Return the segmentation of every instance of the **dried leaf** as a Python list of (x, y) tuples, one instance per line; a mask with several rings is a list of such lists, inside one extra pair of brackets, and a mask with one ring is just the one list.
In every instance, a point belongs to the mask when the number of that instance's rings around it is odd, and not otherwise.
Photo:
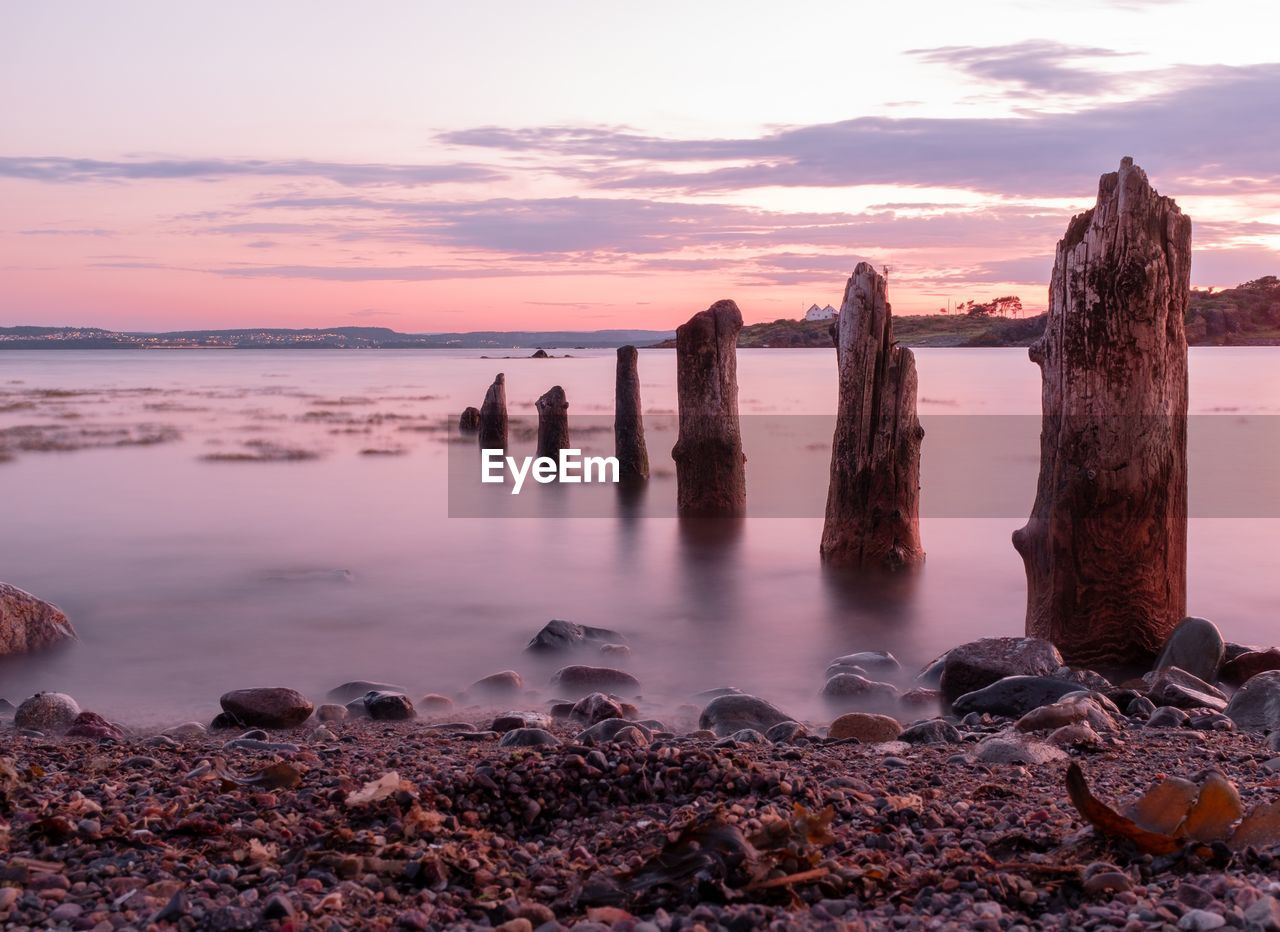
[(1124, 814), (1144, 829), (1161, 834), (1174, 835), (1195, 803), (1201, 789), (1190, 781), (1175, 776), (1156, 783), (1140, 798), (1125, 809)]
[(1080, 767), (1074, 761), (1068, 768), (1066, 776), (1066, 786), (1070, 800), (1083, 817), (1104, 835), (1128, 840), (1145, 853), (1160, 855), (1171, 854), (1182, 848), (1176, 839), (1166, 834), (1148, 831), (1130, 819), (1121, 815), (1091, 794)]
[(345, 800), (347, 806), (352, 807), (370, 804), (389, 797), (401, 787), (401, 779), (397, 771), (392, 771), (385, 774), (376, 780), (366, 783), (360, 790), (350, 793)]
[(1253, 809), (1236, 828), (1227, 845), (1233, 850), (1241, 850), (1247, 847), (1262, 849), (1280, 844), (1280, 800), (1269, 803), (1260, 804)]
[(1197, 841), (1208, 842), (1222, 840), (1228, 837), (1231, 827), (1244, 813), (1236, 787), (1216, 770), (1209, 773), (1200, 788), (1199, 796), (1194, 806), (1188, 814), (1180, 833)]

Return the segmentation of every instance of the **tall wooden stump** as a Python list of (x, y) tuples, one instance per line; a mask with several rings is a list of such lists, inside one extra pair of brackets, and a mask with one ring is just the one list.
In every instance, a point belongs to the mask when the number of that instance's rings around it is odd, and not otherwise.
[(538, 439), (536, 455), (540, 457), (548, 457), (558, 461), (560, 450), (569, 448), (568, 403), (562, 386), (554, 386), (535, 402), (538, 413)]
[(1046, 334), (1029, 352), (1041, 369), (1043, 418), (1039, 482), (1030, 520), (1012, 539), (1024, 561), (1028, 580), (1027, 634), (1052, 640), (1069, 663), (1090, 666), (1147, 663), (1186, 610), (1187, 349), (1184, 328), (1191, 256), (1191, 223), (1170, 198), (1158, 196), (1142, 170), (1125, 157), (1118, 172), (1102, 175), (1095, 207), (1073, 219), (1057, 247)]
[(615, 437), (615, 453), (619, 463), (619, 480), (624, 483), (632, 483), (645, 480), (649, 477), (649, 465), (645, 440), (638, 371), (638, 352), (633, 345), (618, 347), (617, 356), (614, 433)]
[(480, 410), (478, 433), (479, 446), (483, 449), (508, 449), (508, 417), (507, 413), (504, 374), (499, 372), (487, 391)]
[(924, 559), (918, 517), (921, 438), (923, 434), (916, 411), (917, 377), (912, 351), (893, 343), (891, 309), (886, 300), (886, 279), (867, 263), (859, 263), (847, 284), (836, 329), (839, 395), (825, 520), (820, 550), (821, 558), (829, 564), (875, 570), (898, 570), (919, 565)]
[(672, 454), (677, 468), (677, 507), (681, 517), (733, 517), (745, 514), (745, 459), (742, 448), (737, 400), (736, 343), (743, 321), (737, 305), (732, 300), (721, 300), (676, 329), (679, 432)]

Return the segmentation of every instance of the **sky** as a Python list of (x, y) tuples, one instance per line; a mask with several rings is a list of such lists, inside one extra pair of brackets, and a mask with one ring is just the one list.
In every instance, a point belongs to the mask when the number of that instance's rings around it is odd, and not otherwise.
[(838, 305), (845, 279), (862, 258), (888, 268), (895, 314), (931, 313), (959, 302), (1016, 293), (1030, 312), (1044, 307), (1054, 247), (1072, 215), (1092, 205), (1099, 177), (1130, 155), (1194, 220), (1193, 285), (1223, 287), (1280, 271), (1280, 69), (1268, 4), (1233, 0), (934, 3), (772, 2), (432, 2), (69, 2), (0, 4), (0, 324), (76, 325), (138, 330), (257, 326), (384, 326), (408, 332), (502, 329), (671, 328), (722, 297), (735, 298), (749, 322), (800, 316), (811, 303)]

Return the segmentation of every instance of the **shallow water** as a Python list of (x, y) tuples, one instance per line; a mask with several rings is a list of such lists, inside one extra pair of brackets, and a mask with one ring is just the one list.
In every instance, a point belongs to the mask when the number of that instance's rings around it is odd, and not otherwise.
[[(39, 425), (28, 446), (82, 446), (64, 452), (20, 451), (1, 467), (0, 578), (62, 605), (83, 641), (64, 651), (0, 665), (0, 695), (15, 701), (42, 687), (70, 691), (88, 707), (138, 725), (211, 716), (221, 691), (248, 685), (291, 685), (318, 695), (342, 680), (364, 678), (404, 684), (415, 692), (453, 692), (486, 673), (514, 667), (539, 687), (551, 671), (520, 653), (529, 636), (553, 616), (621, 630), (634, 648), (626, 664), (652, 695), (672, 704), (707, 686), (733, 685), (768, 696), (798, 715), (813, 711), (827, 661), (851, 650), (890, 649), (912, 669), (955, 643), (978, 636), (1021, 633), (1025, 591), (1023, 569), (1008, 540), (1032, 505), (1036, 432), (1027, 425), (1039, 408), (1039, 376), (1023, 350), (916, 349), (926, 430), (922, 529), (929, 560), (919, 577), (887, 590), (824, 573), (817, 560), (835, 384), (834, 355), (822, 350), (744, 350), (739, 356), (741, 407), (747, 421), (748, 495), (759, 513), (734, 531), (710, 536), (670, 518), (674, 474), (660, 420), (675, 409), (673, 352), (643, 351), (640, 367), (655, 478), (638, 504), (601, 488), (583, 491), (584, 512), (535, 489), (532, 514), (583, 513), (588, 517), (473, 517), (449, 492), (449, 464), (461, 455), (444, 427), (465, 405), (478, 404), (495, 371), (505, 371), (512, 414), (533, 412), (533, 400), (554, 383), (564, 386), (585, 445), (609, 453), (614, 353), (574, 350), (574, 358), (486, 360), (476, 351), (48, 351), (0, 353), (0, 429)], [(1215, 619), (1232, 640), (1272, 643), (1280, 529), (1272, 486), (1275, 447), (1254, 438), (1243, 450), (1192, 462), (1192, 500), (1213, 500), (1195, 512), (1190, 539), (1190, 611)], [(1191, 353), (1191, 412), (1214, 417), (1208, 433), (1266, 421), (1280, 409), (1279, 351), (1271, 348), (1204, 348)], [(1007, 447), (972, 438), (979, 423), (1019, 424)], [(987, 476), (984, 459), (1008, 461)]]

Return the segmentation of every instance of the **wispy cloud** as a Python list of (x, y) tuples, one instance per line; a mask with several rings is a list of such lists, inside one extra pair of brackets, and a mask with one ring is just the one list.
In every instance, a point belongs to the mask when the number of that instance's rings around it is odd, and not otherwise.
[(941, 64), (959, 70), (983, 81), (1011, 85), (1021, 91), (1049, 95), (1089, 95), (1107, 92), (1115, 82), (1113, 74), (1085, 64), (1128, 57), (1124, 53), (1104, 48), (1069, 45), (1047, 40), (1030, 40), (1018, 43), (998, 46), (953, 46), (910, 50), (906, 53), (928, 63)]

